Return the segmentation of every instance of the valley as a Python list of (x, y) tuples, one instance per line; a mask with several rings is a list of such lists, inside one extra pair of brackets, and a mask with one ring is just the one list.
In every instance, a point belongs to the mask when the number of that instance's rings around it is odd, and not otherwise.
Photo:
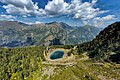
[[(10, 48), (0, 47), (0, 79), (3, 80), (63, 80), (63, 78), (66, 80), (113, 80), (119, 80), (120, 78), (120, 50), (119, 52), (120, 44), (120, 22), (117, 22), (110, 25), (100, 32), (92, 41), (83, 43), (82, 44), (72, 45), (61, 45), (41, 46), (30, 46), (20, 47)], [(55, 51), (61, 51), (65, 54), (60, 57), (56, 57), (60, 59), (52, 58), (50, 60), (50, 58), (53, 53), (56, 55), (59, 53), (56, 54)], [(55, 43), (54, 40), (53, 43)]]
[(0, 0), (0, 80), (120, 80), (120, 0)]
[[(63, 80), (63, 78), (66, 80), (72, 80), (70, 79), (77, 80), (92, 80), (101, 80), (105, 79), (106, 80), (110, 80), (114, 79), (115, 80), (119, 80), (120, 78), (120, 73), (119, 75), (120, 69), (120, 64), (110, 63), (102, 61), (96, 61), (89, 58), (88, 53), (81, 53), (81, 55), (73, 55), (75, 60), (71, 59), (66, 62), (60, 62), (59, 64), (59, 61), (52, 61), (50, 62), (45, 60), (43, 54), (44, 51), (42, 50), (46, 50), (46, 48), (38, 47), (28, 47), (26, 48), (6, 49), (0, 49), (0, 51), (3, 53), (0, 55), (2, 63), (0, 68), (2, 72), (0, 74), (1, 74), (0, 79), (20, 80), (57, 80)], [(15, 54), (13, 53), (14, 51), (15, 53)], [(3, 56), (4, 58), (1, 57)], [(8, 55), (10, 56), (7, 56)]]

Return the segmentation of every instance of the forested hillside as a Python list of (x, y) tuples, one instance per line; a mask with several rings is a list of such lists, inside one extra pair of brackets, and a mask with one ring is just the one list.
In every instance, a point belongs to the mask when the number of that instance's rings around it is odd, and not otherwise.
[(99, 59), (106, 60), (110, 60), (115, 62), (120, 63), (120, 22), (115, 22), (117, 23), (112, 24), (107, 27), (102, 31), (101, 31), (97, 37), (90, 42), (85, 43), (78, 46), (78, 52), (80, 52), (89, 51), (89, 55), (91, 58), (95, 58), (97, 60), (101, 60)]
[(26, 48), (11, 48), (13, 49), (9, 48), (9, 49), (4, 48), (0, 48), (0, 80), (14, 80), (16, 78), (17, 80), (21, 80), (31, 78), (33, 79), (34, 77), (34, 73), (42, 67), (41, 61), (44, 60), (43, 53), (43, 51), (46, 49), (43, 47), (28, 47)]

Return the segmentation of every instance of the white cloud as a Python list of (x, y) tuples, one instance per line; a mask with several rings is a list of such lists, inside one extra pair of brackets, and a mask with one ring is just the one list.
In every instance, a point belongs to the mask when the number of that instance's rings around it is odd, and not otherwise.
[(91, 20), (92, 19), (99, 15), (100, 14), (102, 14), (106, 12), (107, 11), (102, 11), (98, 8), (94, 8), (95, 3), (96, 5), (97, 0), (92, 0), (91, 4), (90, 2), (81, 3), (79, 0), (77, 1), (78, 0), (73, 0), (73, 1), (70, 6), (71, 6), (70, 11), (72, 7), (72, 11), (74, 14), (74, 18), (77, 18), (82, 20), (82, 22), (86, 24), (90, 22)]
[(42, 9), (38, 7), (38, 3), (31, 2), (33, 1), (31, 0), (0, 0), (0, 2), (7, 4), (8, 5), (4, 5), (3, 8), (5, 8), (7, 13), (12, 14), (19, 14), (23, 16), (23, 17), (32, 16), (30, 15), (35, 16), (44, 16), (48, 17), (52, 16), (53, 17), (57, 15), (67, 15), (65, 14), (72, 16), (73, 18), (80, 19), (83, 23), (84, 24), (90, 24), (92, 23), (97, 26), (103, 25), (105, 23), (102, 21), (108, 21), (113, 19), (114, 15), (110, 15), (100, 18), (99, 15), (109, 11), (103, 11), (99, 9), (101, 8), (97, 8), (93, 7), (96, 5), (97, 0), (93, 0), (90, 2), (84, 2), (84, 3), (80, 0), (73, 0), (69, 3), (67, 3), (63, 0), (53, 0), (48, 2), (46, 6), (45, 4), (45, 9)]
[(49, 1), (47, 5), (45, 6), (45, 10), (48, 15), (57, 15), (66, 14), (67, 6), (68, 8), (68, 3), (64, 2), (64, 0), (51, 0), (53, 1)]
[(33, 25), (35, 23), (31, 22), (25, 22), (19, 21), (21, 22), (29, 25)]
[(102, 11), (98, 8), (94, 8), (95, 3), (96, 5), (97, 0), (92, 0), (92, 2), (86, 2), (82, 3), (81, 0), (72, 0), (71, 3), (67, 3), (63, 0), (51, 0), (53, 1), (49, 1), (47, 5), (45, 6), (45, 10), (48, 15), (54, 15), (52, 16), (57, 15), (65, 14), (72, 15), (73, 15), (73, 18), (76, 18), (81, 20), (84, 24), (89, 24), (87, 23), (91, 22), (91, 20), (98, 16), (100, 15), (98, 14), (102, 14), (109, 11)]
[(1, 0), (0, 2), (7, 4), (8, 5), (4, 5), (3, 8), (5, 8), (7, 13), (12, 14), (10, 13), (14, 14), (18, 14), (26, 16), (31, 15), (37, 16), (41, 16), (45, 14), (45, 11), (43, 9), (39, 9), (38, 5), (37, 7), (38, 4), (37, 3), (33, 3), (32, 0)]
[(41, 24), (44, 23), (39, 21), (31, 22), (27, 22), (23, 21), (25, 22), (21, 21), (20, 22), (30, 25), (37, 24)]
[(30, 0), (2, 0), (0, 1), (7, 4), (11, 4), (17, 7), (25, 8), (24, 7), (24, 5), (27, 9), (31, 9), (36, 8), (36, 4), (35, 6), (34, 3)]
[(35, 24), (40, 24), (44, 22), (36, 21)]
[(2, 14), (1, 16), (0, 14), (0, 20), (10, 20), (12, 21), (17, 18), (13, 17), (15, 16), (9, 15)]
[(115, 19), (115, 15), (108, 15), (106, 16), (101, 18), (100, 20), (111, 20)]
[(97, 27), (101, 27), (99, 26), (103, 27), (103, 25), (104, 25), (106, 21), (108, 21), (116, 19), (115, 16), (116, 15), (108, 15), (104, 17), (97, 17), (93, 19), (93, 24)]

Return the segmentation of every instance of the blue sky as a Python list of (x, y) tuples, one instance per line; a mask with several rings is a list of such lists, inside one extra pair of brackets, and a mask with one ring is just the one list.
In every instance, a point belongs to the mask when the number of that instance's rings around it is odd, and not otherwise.
[(0, 0), (0, 20), (6, 20), (19, 21), (31, 24), (34, 23), (47, 23), (55, 21), (58, 22), (64, 22), (70, 25), (76, 26), (87, 25), (92, 25), (98, 27), (102, 27), (107, 26), (107, 25), (120, 20), (120, 0)]

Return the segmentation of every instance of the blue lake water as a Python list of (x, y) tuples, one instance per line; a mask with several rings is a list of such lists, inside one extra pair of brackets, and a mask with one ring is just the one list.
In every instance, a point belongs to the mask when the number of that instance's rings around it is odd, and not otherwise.
[(54, 59), (52, 60), (62, 58), (64, 54), (64, 51), (60, 50), (58, 50), (54, 52), (50, 55), (50, 59)]

